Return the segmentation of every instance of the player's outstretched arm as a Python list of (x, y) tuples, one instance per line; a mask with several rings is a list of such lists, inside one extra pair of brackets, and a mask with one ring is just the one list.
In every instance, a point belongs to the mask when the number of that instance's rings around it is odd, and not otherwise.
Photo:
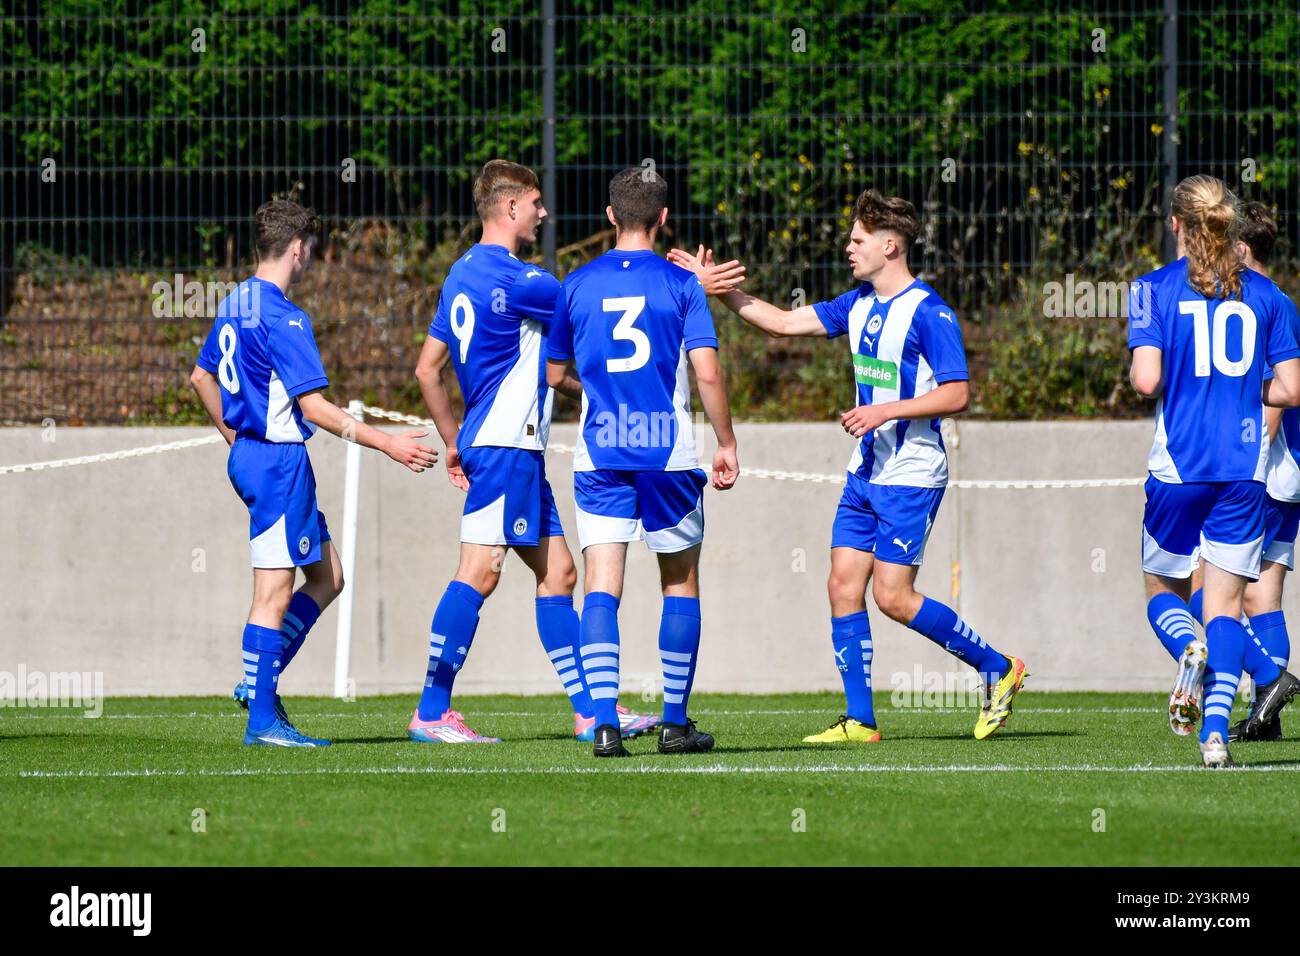
[(725, 380), (716, 349), (711, 347), (699, 347), (689, 351), (688, 357), (694, 370), (704, 410), (714, 431), (718, 446), (714, 456), (712, 483), (717, 490), (729, 490), (735, 483), (739, 475), (736, 440), (732, 424), (725, 384)]
[(931, 419), (954, 415), (965, 411), (969, 406), (969, 382), (964, 380), (953, 380), (939, 385), (929, 392), (919, 397), (874, 405), (863, 405), (841, 414), (841, 426), (854, 437), (860, 437), (868, 431), (892, 420)]
[(802, 306), (793, 310), (786, 310), (737, 288), (744, 277), (744, 267), (736, 260), (719, 265), (714, 263), (712, 251), (701, 246), (694, 257), (680, 249), (672, 249), (668, 255), (670, 261), (695, 273), (707, 294), (717, 297), (731, 310), (748, 323), (775, 337), (824, 336), (829, 334), (812, 306)]
[(443, 376), (443, 371), (450, 358), (450, 351), (447, 343), (433, 336), (427, 336), (419, 358), (415, 374), (424, 400), (446, 449), (446, 466), (448, 477), (452, 484), (462, 491), (468, 491), (469, 483), (462, 466), (458, 450), (458, 436), (459, 428)]
[(547, 359), (547, 382), (549, 386), (565, 396), (579, 401), (582, 396), (582, 385), (574, 367), (573, 360), (563, 360)]
[(216, 375), (200, 366), (196, 365), (189, 380), (212, 421), (229, 445), (233, 444), (235, 433), (224, 422), (222, 416), (222, 403), (219, 383)]
[(1300, 406), (1300, 359), (1293, 358), (1281, 362), (1273, 367), (1273, 376), (1264, 383), (1263, 400), (1266, 405), (1283, 408)]
[(1131, 383), (1140, 396), (1148, 399), (1156, 397), (1161, 390), (1163, 383), (1162, 350), (1154, 346), (1144, 345), (1133, 349), (1130, 376)]
[(337, 436), (380, 451), (418, 474), (437, 462), (437, 451), (415, 440), (426, 436), (428, 431), (418, 430), (397, 434), (389, 434), (355, 419), (325, 398), (318, 389), (299, 395), (297, 400), (305, 418), (319, 427)]

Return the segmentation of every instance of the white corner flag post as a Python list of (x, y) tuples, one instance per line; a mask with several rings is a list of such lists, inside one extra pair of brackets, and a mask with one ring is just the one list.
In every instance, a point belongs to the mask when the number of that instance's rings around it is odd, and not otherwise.
[[(342, 561), (345, 586), (339, 598), (338, 623), (333, 697), (340, 699), (350, 698), (349, 682), (353, 597), (355, 588), (354, 575), (356, 554), (361, 456), (361, 446), (355, 441), (349, 441), (346, 451)], [(357, 420), (364, 420), (363, 401), (353, 399), (348, 406), (348, 413)]]

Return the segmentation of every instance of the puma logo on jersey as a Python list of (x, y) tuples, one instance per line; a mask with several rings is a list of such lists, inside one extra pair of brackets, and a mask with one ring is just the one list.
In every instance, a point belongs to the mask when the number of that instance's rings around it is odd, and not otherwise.
[(909, 539), (906, 543), (895, 537), (892, 542), (898, 546), (905, 553), (907, 552), (913, 539)]
[(542, 273), (536, 269), (532, 269), (525, 273), (525, 278), (529, 278), (536, 277), (542, 275)]
[(301, 329), (303, 328), (302, 318), (298, 319), (291, 319), (287, 322), (289, 326), (295, 326)]
[(949, 313), (945, 311), (940, 310), (938, 314), (950, 322), (954, 321), (953, 320), (953, 316)]

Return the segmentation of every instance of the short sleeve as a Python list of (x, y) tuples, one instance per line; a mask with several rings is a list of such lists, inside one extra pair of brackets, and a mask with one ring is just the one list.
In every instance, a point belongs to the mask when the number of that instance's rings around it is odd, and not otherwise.
[(547, 271), (539, 266), (527, 265), (520, 270), (507, 296), (507, 313), (515, 318), (530, 319), (549, 324), (553, 316), (562, 285)]
[(573, 331), (570, 317), (568, 297), (571, 290), (566, 283), (557, 294), (547, 336), (547, 359), (559, 361), (566, 361), (574, 357)]
[(439, 300), (435, 315), (430, 324), (428, 331), (429, 336), (450, 344), (451, 340), (451, 332), (449, 324), (448, 309), (444, 292), (446, 288), (445, 284), (439, 295)]
[(1300, 356), (1300, 343), (1297, 343), (1296, 332), (1297, 326), (1300, 322), (1294, 302), (1279, 289), (1274, 296), (1278, 306), (1270, 311), (1267, 345), (1267, 363), (1270, 369), (1284, 361)]
[(945, 302), (927, 309), (919, 328), (921, 353), (931, 368), (937, 385), (952, 381), (964, 381), (969, 379), (963, 340), (959, 324), (954, 313)]
[(1129, 322), (1128, 345), (1130, 351), (1144, 345), (1164, 349), (1163, 325), (1157, 304), (1154, 284), (1146, 279), (1138, 279), (1130, 284), (1128, 299), (1128, 310)]
[(813, 309), (825, 328), (829, 338), (834, 338), (847, 333), (849, 312), (860, 296), (861, 287), (857, 287), (831, 300), (814, 303)]
[(715, 329), (704, 291), (698, 278), (692, 273), (683, 285), (684, 300), (683, 304), (685, 313), (684, 318), (683, 337), (684, 347), (688, 352), (696, 348), (709, 347), (717, 349), (718, 343)]
[(217, 374), (221, 357), (219, 338), (219, 330), (222, 320), (218, 318), (213, 325), (198, 356), (196, 364), (210, 373)]
[(287, 394), (293, 398), (307, 392), (327, 387), (329, 383), (323, 367), (309, 317), (303, 312), (299, 311), (285, 316), (280, 322), (270, 327), (268, 336), (272, 366), (284, 385)]

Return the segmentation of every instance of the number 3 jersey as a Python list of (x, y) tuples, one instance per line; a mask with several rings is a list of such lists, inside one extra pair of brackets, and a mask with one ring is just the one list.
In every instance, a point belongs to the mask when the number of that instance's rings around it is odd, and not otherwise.
[[(927, 394), (943, 383), (969, 379), (960, 328), (953, 310), (926, 284), (918, 279), (889, 299), (880, 299), (868, 282), (834, 299), (814, 304), (815, 311), (831, 339), (847, 333), (856, 383), (857, 405), (869, 405), (909, 399)], [(877, 484), (917, 487), (945, 487), (948, 475), (946, 453), (940, 432), (941, 418), (888, 421), (863, 435), (848, 465), (848, 473)]]
[(691, 420), (687, 352), (700, 347), (717, 348), (718, 343), (703, 288), (694, 274), (673, 264), (649, 250), (628, 251), (613, 249), (567, 276), (555, 310), (548, 342), (548, 356), (558, 361), (574, 359), (584, 390), (574, 466), (575, 471), (617, 470), (634, 471), (684, 471), (699, 467)]
[(244, 281), (219, 304), (215, 320), (196, 363), (217, 377), (221, 388), (223, 421), (240, 436), (276, 443), (302, 443), (314, 433), (316, 427), (304, 419), (296, 397), (329, 386), (309, 318), (274, 283), (254, 277)]
[(1148, 463), (1152, 476), (1168, 483), (1264, 480), (1269, 442), (1263, 419), (1262, 387), (1268, 368), (1300, 355), (1290, 322), (1286, 298), (1270, 279), (1246, 269), (1241, 275), (1241, 295), (1231, 299), (1209, 299), (1188, 284), (1188, 266), (1185, 257), (1138, 279), (1129, 287), (1129, 349), (1151, 346), (1161, 349), (1164, 386), (1156, 410), (1156, 432)]
[(477, 243), (453, 265), (440, 292), (438, 308), (427, 334), (447, 343), (466, 406), (457, 444), (461, 449), (476, 446), (510, 447), (541, 451), (546, 447), (553, 397), (545, 379), (545, 335), (561, 285), (547, 270), (521, 261), (500, 245)]

